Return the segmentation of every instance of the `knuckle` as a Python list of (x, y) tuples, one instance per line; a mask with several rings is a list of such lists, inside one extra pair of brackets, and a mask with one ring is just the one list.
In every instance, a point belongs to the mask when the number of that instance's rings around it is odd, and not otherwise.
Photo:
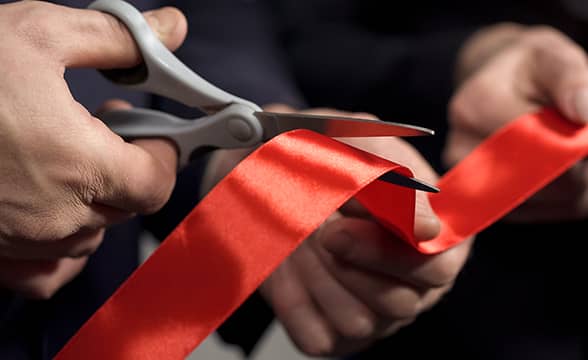
[(450, 100), (448, 107), (448, 116), (450, 131), (463, 130), (484, 136), (484, 137), (495, 131), (497, 120), (493, 120), (496, 116), (496, 109), (494, 104), (503, 100), (511, 96), (510, 84), (502, 84), (498, 86), (495, 81), (496, 70), (493, 69), (473, 76), (463, 83), (456, 93)]
[(105, 185), (105, 180), (94, 167), (79, 160), (72, 162), (72, 173), (65, 178), (64, 182), (68, 188), (80, 204), (89, 205), (93, 203), (95, 198), (102, 192)]
[(540, 64), (546, 64), (553, 68), (561, 67), (565, 67), (582, 63), (585, 61), (585, 54), (583, 50), (575, 45), (571, 45), (566, 46), (550, 47), (545, 45), (537, 47), (533, 55), (538, 59)]
[(104, 14), (103, 17), (106, 23), (106, 27), (98, 26), (93, 30), (97, 32), (103, 33), (105, 29), (111, 30), (109, 32), (114, 39), (129, 39), (130, 41), (130, 36), (127, 27), (120, 21), (112, 15)]
[(553, 28), (545, 26), (538, 26), (528, 31), (524, 39), (531, 48), (531, 56), (537, 60), (539, 64), (546, 64), (553, 67), (565, 66), (571, 64), (576, 64), (585, 61), (585, 51), (578, 45), (573, 42), (564, 34)]
[(59, 28), (63, 21), (56, 19), (55, 12), (55, 6), (46, 2), (34, 1), (26, 2), (22, 2), (17, 12), (12, 18), (12, 26), (14, 32), (22, 43), (45, 52), (55, 48), (60, 41)]
[(555, 42), (557, 43), (566, 38), (564, 34), (558, 30), (550, 26), (544, 25), (538, 25), (532, 27), (524, 32), (523, 37), (523, 41), (527, 41), (537, 45), (540, 45), (545, 43), (549, 43), (551, 44)]
[(5, 236), (14, 244), (22, 243), (31, 244), (52, 242), (57, 239), (62, 235), (66, 233), (66, 228), (63, 223), (59, 221), (50, 215), (42, 213), (32, 213), (27, 216), (24, 216), (14, 223), (10, 230), (4, 232)]
[(74, 237), (80, 227), (74, 216), (70, 216), (72, 212), (66, 211), (61, 207), (44, 207), (44, 210), (31, 210), (24, 216), (21, 212), (7, 221), (10, 226), (2, 227), (1, 232), (3, 241), (13, 247), (13, 250), (18, 252), (23, 249), (36, 249), (41, 250), (50, 248), (54, 251), (61, 247), (57, 243), (69, 237)]

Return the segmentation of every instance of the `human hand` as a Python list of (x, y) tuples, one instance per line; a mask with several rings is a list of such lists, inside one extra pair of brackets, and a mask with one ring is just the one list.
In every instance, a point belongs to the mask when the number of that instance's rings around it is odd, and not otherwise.
[[(461, 85), (451, 101), (449, 110), (450, 130), (444, 156), (447, 163), (453, 165), (463, 158), (487, 137), (508, 122), (525, 113), (533, 112), (546, 105), (554, 106), (568, 119), (582, 124), (588, 122), (588, 64), (585, 51), (557, 30), (547, 27), (524, 27), (512, 24), (500, 24), (481, 31), (473, 36), (463, 48), (458, 65), (457, 72)], [(588, 216), (588, 163), (583, 160), (508, 215), (505, 220), (516, 222), (543, 222), (580, 219)]]
[[(0, 33), (4, 34), (0, 47), (0, 152), (0, 287), (10, 289), (33, 297), (48, 298), (82, 269), (88, 255), (99, 246), (105, 227), (129, 218), (135, 213), (148, 213), (156, 211), (167, 201), (175, 180), (175, 158), (164, 143), (152, 140), (126, 143), (74, 100), (63, 77), (67, 67), (120, 68), (132, 66), (140, 61), (140, 54), (126, 28), (111, 16), (95, 11), (69, 8), (42, 2), (21, 2), (0, 5)], [(180, 45), (186, 33), (186, 21), (179, 11), (168, 8), (145, 13), (147, 20), (165, 44), (173, 49)]]
[[(332, 216), (283, 263), (261, 286), (260, 291), (271, 306), (295, 343), (302, 351), (311, 355), (339, 355), (358, 351), (378, 339), (395, 332), (437, 302), (451, 286), (469, 253), (470, 240), (444, 253), (436, 255), (422, 255), (399, 238), (383, 228), (356, 202), (352, 200)], [(346, 139), (348, 143), (410, 167), (418, 177), (433, 184), (438, 177), (418, 153), (404, 141), (394, 138), (382, 139)], [(425, 193), (417, 192), (415, 235), (420, 240), (430, 240), (439, 233), (439, 222), (430, 207)], [(212, 158), (207, 177), (206, 191), (240, 161), (248, 150), (217, 152)], [(310, 109), (307, 113), (362, 117), (368, 114), (346, 113), (330, 109)], [(288, 112), (294, 110), (283, 106), (266, 107), (267, 111)]]

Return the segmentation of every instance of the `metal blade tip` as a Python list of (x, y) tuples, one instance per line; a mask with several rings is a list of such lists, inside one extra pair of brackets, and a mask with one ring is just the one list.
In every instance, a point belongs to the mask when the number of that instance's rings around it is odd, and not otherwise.
[(412, 188), (418, 190), (432, 193), (436, 193), (440, 192), (440, 189), (421, 180), (417, 179), (413, 177), (407, 177), (403, 175), (391, 171), (379, 177), (379, 179), (396, 185)]

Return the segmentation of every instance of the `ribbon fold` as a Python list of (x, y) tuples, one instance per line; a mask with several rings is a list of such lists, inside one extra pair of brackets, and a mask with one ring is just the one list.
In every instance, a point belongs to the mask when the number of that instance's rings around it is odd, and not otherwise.
[(575, 126), (565, 121), (554, 110), (546, 110), (521, 117), (491, 137), (440, 180), (441, 193), (430, 196), (431, 204), (443, 223), (441, 236), (426, 242), (416, 242), (413, 235), (415, 197), (414, 190), (379, 181), (378, 177), (389, 171), (412, 175), (407, 168), (309, 131), (299, 130), (280, 135), (264, 145), (242, 162), (210, 192), (168, 237), (156, 251), (86, 323), (60, 352), (55, 359), (183, 359), (227, 318), (296, 247), (347, 200), (354, 196), (384, 225), (403, 235), (404, 239), (421, 252), (434, 253), (446, 250), (487, 227), (555, 178), (588, 153), (588, 128)]

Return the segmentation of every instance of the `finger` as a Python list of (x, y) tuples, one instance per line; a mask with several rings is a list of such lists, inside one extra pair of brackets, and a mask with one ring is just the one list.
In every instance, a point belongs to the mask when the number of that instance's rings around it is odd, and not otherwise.
[[(362, 303), (351, 294), (328, 272), (318, 256), (308, 245), (303, 245), (297, 250), (292, 259), (298, 271), (301, 280), (305, 285), (313, 300), (336, 332), (346, 339), (356, 340), (368, 337), (373, 333), (375, 326), (375, 318), (373, 313)], [(313, 236), (320, 236), (319, 233)]]
[(261, 287), (261, 292), (265, 298), (271, 305), (276, 315), (298, 348), (308, 354), (318, 356), (330, 353), (334, 347), (335, 339), (334, 332), (316, 307), (293, 267), (291, 259), (287, 259), (264, 283)]
[(566, 220), (578, 220), (586, 217), (588, 213), (588, 191), (586, 191), (586, 185), (588, 182), (588, 169), (586, 159), (577, 163), (562, 175), (556, 179), (515, 209), (505, 217), (505, 221), (516, 222), (556, 222)]
[[(140, 139), (132, 141), (132, 143), (142, 148), (153, 156), (159, 159), (160, 162), (167, 167), (169, 172), (173, 172), (177, 167), (178, 155), (175, 145), (169, 140), (163, 137), (161, 138)], [(123, 100), (117, 99), (111, 99), (104, 103), (97, 112), (97, 115), (104, 112), (115, 110), (123, 110), (132, 108), (131, 104)]]
[(288, 105), (279, 103), (272, 103), (270, 104), (264, 105), (264, 111), (272, 112), (285, 113), (289, 113), (298, 112), (304, 114), (327, 116), (344, 117), (352, 117), (357, 118), (377, 120), (377, 116), (370, 113), (362, 112), (354, 112), (344, 111), (332, 108), (314, 108), (299, 110)]
[(415, 197), (415, 204), (414, 235), (416, 241), (424, 241), (433, 239), (440, 233), (441, 227), (440, 220), (434, 212), (429, 201), (428, 193), (417, 191)]
[[(420, 241), (424, 241), (432, 239), (440, 233), (441, 227), (440, 221), (431, 207), (427, 193), (417, 191), (415, 195), (415, 208), (414, 231), (415, 240)], [(355, 199), (351, 199), (340, 208), (340, 213), (346, 216), (375, 221), (369, 212), (360, 202)]]
[(73, 234), (64, 238), (50, 241), (36, 241), (20, 242), (17, 247), (4, 247), (1, 249), (0, 256), (21, 260), (54, 260), (66, 257), (77, 258), (83, 257), (91, 254), (98, 248), (102, 241), (104, 233), (104, 229), (96, 229), (85, 227)]
[(268, 112), (285, 113), (289, 113), (296, 112), (297, 110), (289, 105), (280, 103), (272, 103), (263, 106), (263, 110)]
[(520, 72), (504, 70), (515, 68), (519, 65), (525, 52), (520, 49), (510, 49), (504, 51), (503, 55), (497, 58), (484, 70), (473, 76), (462, 85), (451, 99), (448, 110), (448, 114), (451, 132), (459, 130), (476, 138), (485, 138), (520, 115), (534, 111), (540, 106), (532, 97), (536, 96), (534, 87), (526, 74)]
[[(141, 56), (135, 42), (125, 26), (114, 17), (108, 14), (93, 10), (77, 9), (62, 7), (60, 12), (50, 12), (48, 16), (55, 16), (58, 23), (63, 24), (58, 28), (62, 33), (55, 34), (57, 45), (61, 47), (60, 52), (63, 56), (62, 63), (68, 67), (123, 68), (132, 66), (140, 62)], [(176, 49), (182, 43), (187, 31), (186, 19), (178, 9), (166, 7), (161, 9), (145, 12), (144, 16), (151, 27), (162, 42), (171, 49)]]
[(173, 176), (175, 173), (178, 165), (178, 153), (173, 142), (163, 138), (153, 139), (141, 139), (133, 140), (131, 143), (141, 148), (153, 157), (157, 159), (160, 164), (165, 168), (165, 173)]
[(443, 151), (443, 161), (447, 166), (451, 167), (457, 164), (474, 150), (484, 139), (475, 132), (472, 132), (465, 128), (455, 127), (447, 134), (447, 144)]
[(96, 114), (96, 117), (100, 118), (102, 114), (109, 111), (131, 109), (133, 106), (128, 102), (124, 100), (120, 99), (110, 99), (106, 101), (97, 109), (95, 116)]
[(73, 279), (83, 268), (87, 260), (86, 258), (72, 259), (67, 258), (54, 261), (28, 261), (0, 258), (0, 288), (10, 289), (24, 296), (36, 299), (47, 299), (54, 295), (61, 287)]
[(418, 290), (411, 286), (395, 278), (388, 276), (383, 276), (377, 273), (365, 271), (348, 263), (336, 260), (333, 256), (328, 253), (323, 251), (321, 256), (329, 271), (343, 286), (366, 305), (381, 318), (385, 318), (389, 322), (396, 320), (408, 319), (416, 317), (423, 308), (422, 295), (422, 291)]
[(406, 243), (376, 224), (365, 220), (348, 218), (334, 220), (324, 227), (320, 241), (322, 246), (339, 260), (353, 265), (368, 271), (376, 272), (384, 276), (391, 276), (413, 285), (421, 288), (440, 287), (452, 282), (466, 261), (472, 241), (466, 241), (442, 253), (433, 255), (422, 254)]
[[(104, 140), (108, 143), (101, 146), (99, 152), (109, 151), (108, 156), (101, 156), (96, 160), (101, 171), (102, 185), (97, 190), (95, 201), (104, 205), (132, 212), (150, 213), (159, 209), (167, 200), (175, 183), (178, 155), (174, 144), (166, 139), (137, 139), (128, 144), (119, 137), (113, 136), (101, 122), (102, 127), (98, 130), (105, 132)], [(123, 100), (109, 100), (100, 108), (99, 112), (128, 109), (132, 106)]]
[(379, 120), (379, 118), (375, 115), (370, 113), (364, 112), (355, 112), (351, 114), (351, 117), (374, 120)]
[(421, 312), (427, 311), (437, 304), (442, 298), (446, 294), (450, 291), (454, 283), (450, 283), (445, 286), (434, 288), (429, 289), (425, 291), (421, 298)]
[[(437, 182), (438, 176), (432, 168), (427, 162), (412, 146), (405, 142), (397, 139), (376, 138), (368, 141), (357, 139), (345, 139), (345, 142), (351, 145), (376, 154), (380, 156), (408, 167), (414, 173), (416, 177), (432, 184)], [(431, 239), (438, 235), (440, 231), (440, 221), (430, 206), (427, 194), (418, 190), (416, 193), (414, 234), (417, 240), (422, 241)], [(341, 212), (346, 215), (351, 216), (367, 218), (369, 213), (355, 199), (347, 203), (342, 207)]]
[(534, 51), (529, 54), (529, 60), (532, 77), (539, 89), (545, 92), (547, 96), (569, 119), (583, 123), (588, 122), (588, 63), (585, 51), (578, 45), (564, 35), (552, 29), (545, 29), (541, 28), (530, 33), (527, 40), (533, 47)]
[(378, 118), (374, 115), (369, 113), (361, 112), (352, 112), (339, 110), (331, 108), (311, 108), (300, 111), (300, 113), (308, 114), (313, 115), (330, 116), (337, 117), (349, 117), (366, 119), (377, 120)]

